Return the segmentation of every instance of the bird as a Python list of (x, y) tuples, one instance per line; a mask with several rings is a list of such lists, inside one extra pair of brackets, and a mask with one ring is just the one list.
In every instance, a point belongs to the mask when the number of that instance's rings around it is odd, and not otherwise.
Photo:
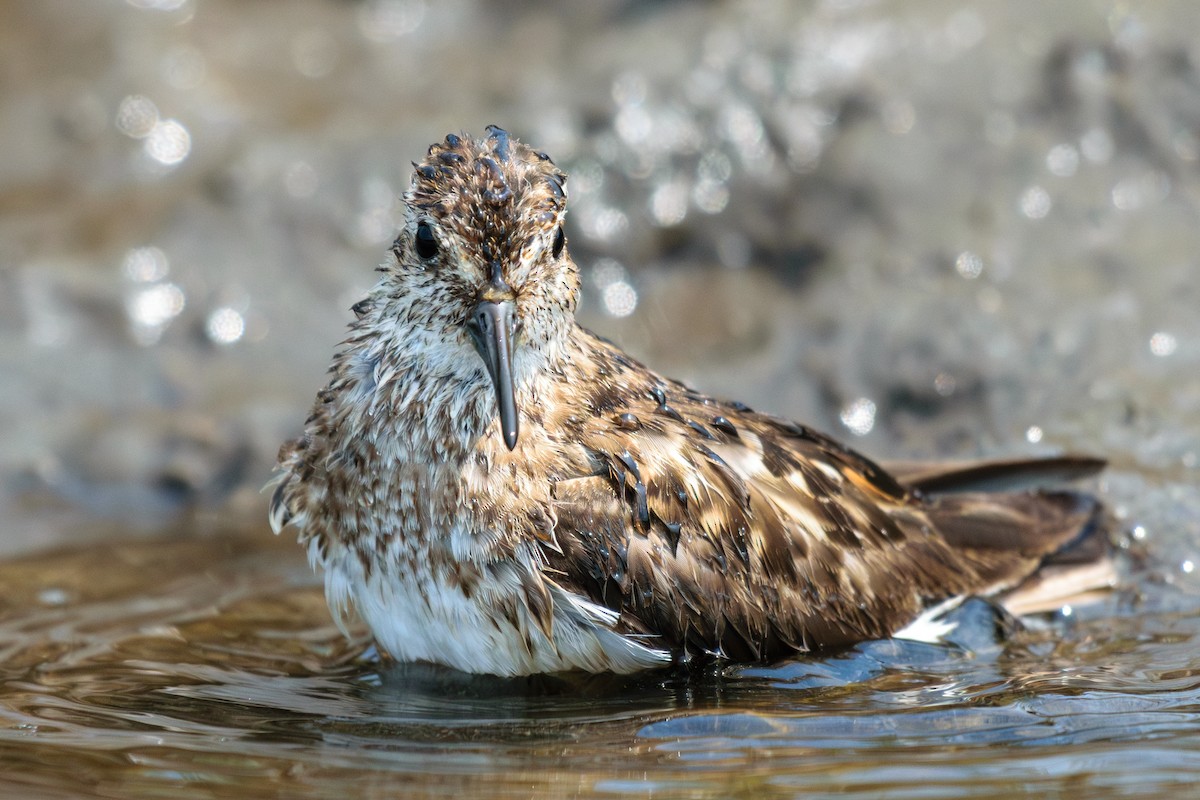
[(550, 157), (494, 125), (482, 136), (451, 134), (429, 147), (404, 196), (404, 221), (371, 292), (352, 309), (355, 316), (300, 436), (281, 447), (268, 518), (276, 532), (293, 525), (315, 568), (323, 571), (327, 602), (343, 631), (357, 613), (383, 654), (401, 662), (429, 662), (469, 673), (516, 676), (563, 672), (623, 673), (704, 663), (763, 662), (824, 652), (894, 635), (940, 605), (973, 596), (1001, 596), (1026, 584), (1042, 567), (1099, 535), (1102, 504), (1089, 494), (1044, 486), (1096, 474), (1105, 461), (1085, 456), (885, 467), (814, 428), (714, 398), (658, 373), (575, 322), (581, 279), (564, 231), (568, 178)]

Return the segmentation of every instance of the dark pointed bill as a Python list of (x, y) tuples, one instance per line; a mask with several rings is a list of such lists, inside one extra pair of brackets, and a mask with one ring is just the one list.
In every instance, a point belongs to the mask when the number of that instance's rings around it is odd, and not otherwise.
[(518, 414), (515, 401), (515, 388), (512, 371), (513, 341), (516, 324), (514, 304), (510, 301), (490, 301), (484, 300), (476, 306), (467, 322), (467, 328), (492, 380), (496, 392), (501, 429), (506, 446), (511, 450), (515, 448), (518, 438)]

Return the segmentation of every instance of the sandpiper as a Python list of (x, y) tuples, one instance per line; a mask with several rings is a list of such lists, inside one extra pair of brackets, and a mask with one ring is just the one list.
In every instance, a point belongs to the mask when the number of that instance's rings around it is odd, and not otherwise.
[(314, 564), (324, 569), (326, 596), (340, 624), (351, 607), (365, 620), (382, 650), (399, 660), (435, 662), (469, 672), (515, 675), (573, 670), (626, 673), (695, 659), (765, 660), (889, 636), (946, 599), (1002, 593), (1019, 586), (1047, 559), (1095, 529), (1098, 503), (1084, 495), (1025, 487), (1043, 480), (1078, 477), (1098, 471), (1102, 461), (1077, 458), (889, 470), (812, 428), (712, 398), (659, 374), (575, 323), (580, 278), (565, 237), (566, 176), (550, 158), (493, 126), (482, 139), (452, 135), (430, 147), (405, 196), (406, 219), (376, 286), (361, 303), (300, 438), (284, 445), (270, 515), (275, 531), (293, 523)]

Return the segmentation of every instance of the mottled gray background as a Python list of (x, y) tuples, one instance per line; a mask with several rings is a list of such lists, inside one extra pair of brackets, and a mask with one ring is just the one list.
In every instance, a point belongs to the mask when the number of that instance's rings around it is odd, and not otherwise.
[(1101, 488), (1134, 536), (1149, 543), (1164, 579), (1190, 585), (1200, 519), (1200, 223), (1200, 5), (1190, 2), (1015, 1), (593, 2), (576, 4), (448, 1), (33, 0), (0, 5), (0, 551), (9, 552), (91, 537), (192, 526), (217, 529), (264, 518), (263, 485), (280, 441), (297, 432), (350, 314), (394, 233), (396, 201), (425, 146), (448, 133), (496, 123), (550, 153), (571, 175), (570, 245), (585, 273), (585, 323), (696, 386), (818, 425), (879, 456), (964, 456), (1079, 450), (1108, 455), (1115, 465)]

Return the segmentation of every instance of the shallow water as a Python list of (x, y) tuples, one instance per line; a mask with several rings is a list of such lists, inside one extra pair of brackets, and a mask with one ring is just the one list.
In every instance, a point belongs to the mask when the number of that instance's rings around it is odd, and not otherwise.
[(12, 796), (191, 797), (341, 796), (558, 796), (751, 797), (830, 793), (868, 797), (1007, 797), (1015, 792), (1144, 794), (1192, 784), (1200, 764), (1200, 666), (1194, 598), (1162, 586), (1113, 593), (1099, 604), (1001, 636), (992, 609), (981, 602), (958, 611), (959, 628), (945, 645), (883, 640), (844, 653), (771, 665), (617, 677), (548, 677), (514, 680), (473, 677), (429, 666), (383, 664), (360, 640), (347, 640), (331, 625), (321, 592), (293, 545), (257, 535), (142, 540), (54, 552), (0, 565), (2, 681), (0, 685), (0, 752), (6, 765), (0, 786)]
[[(832, 794), (914, 797), (1161, 794), (1199, 779), (1200, 643), (1200, 168), (1200, 6), (1192, 2), (749, 0), (719, 3), (490, 4), (473, 0), (299, 0), (278, 6), (232, 0), (128, 0), (122, 3), (0, 3), (0, 793), (21, 796), (788, 796)], [(1128, 552), (1121, 590), (1097, 606), (1061, 614), (997, 643), (987, 609), (968, 608), (955, 646), (873, 643), (846, 654), (765, 668), (625, 680), (496, 682), (381, 664), (335, 630), (298, 546), (266, 533), (264, 485), (280, 441), (296, 434), (330, 357), (396, 228), (395, 198), (430, 140), (495, 122), (551, 154), (570, 175), (567, 234), (584, 279), (582, 320), (665, 373), (826, 430), (881, 459), (1008, 456), (1072, 450), (1107, 456), (1113, 466), (1094, 487), (1115, 516), (1114, 533)]]

